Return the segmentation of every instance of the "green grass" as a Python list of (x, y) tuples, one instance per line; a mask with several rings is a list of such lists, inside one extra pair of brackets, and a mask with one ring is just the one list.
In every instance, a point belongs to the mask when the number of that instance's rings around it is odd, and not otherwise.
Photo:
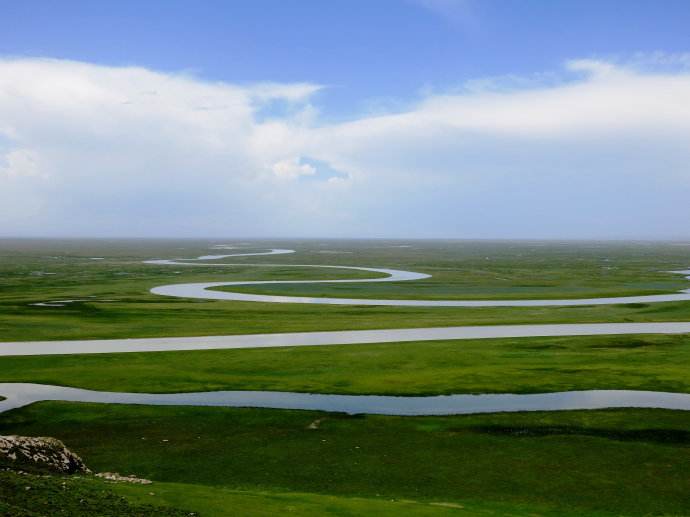
[(356, 394), (385, 394), (408, 395), (462, 393), (524, 393), (592, 389), (630, 389), (690, 392), (690, 335), (646, 335), (642, 336), (598, 336), (543, 338), (525, 338), (385, 344), (178, 352), (0, 357), (0, 382), (35, 382), (113, 391), (164, 392), (230, 390), (269, 390)]
[[(156, 483), (147, 488), (136, 485), (121, 484), (110, 488), (129, 499), (144, 503), (153, 499), (167, 505), (198, 509), (202, 517), (221, 517), (231, 515), (249, 515), (253, 517), (271, 517), (288, 514), (302, 517), (375, 515), (385, 517), (412, 516), (474, 516), (478, 515), (515, 517), (520, 516), (574, 516), (582, 514), (544, 505), (520, 504), (465, 500), (461, 504), (442, 501), (417, 501), (406, 499), (373, 498), (338, 496), (294, 492), (244, 491), (220, 487), (174, 483)], [(154, 496), (149, 495), (153, 489)]]
[(237, 490), (221, 487), (175, 483), (155, 483), (148, 485), (106, 482), (89, 476), (69, 476), (50, 473), (21, 473), (10, 470), (0, 470), (0, 514), (6, 517), (37, 517), (41, 515), (68, 515), (72, 517), (90, 517), (94, 515), (112, 517), (181, 516), (221, 517), (231, 515), (249, 515), (256, 517), (290, 514), (306, 517), (327, 515), (334, 516), (375, 515), (395, 517), (400, 516), (491, 515), (510, 516), (535, 515), (577, 515), (544, 506), (467, 501), (462, 504), (439, 501), (434, 502), (338, 496), (305, 493)]
[[(126, 498), (114, 492), (109, 484), (99, 481), (73, 476), (68, 476), (45, 473), (26, 473), (0, 469), (0, 515), (7, 517), (33, 517), (63, 515), (73, 517), (90, 517), (96, 515), (106, 517), (187, 517), (191, 512), (173, 508), (150, 497), (145, 501), (143, 497), (135, 498)], [(131, 501), (138, 498), (142, 503)]]
[[(61, 503), (78, 516), (82, 499), (94, 498), (91, 514), (135, 513), (130, 505), (162, 505), (210, 515), (478, 515), (690, 515), (690, 413), (658, 410), (618, 410), (405, 418), (254, 409), (120, 406), (49, 402), (0, 414), (0, 434), (48, 435), (62, 439), (96, 471), (116, 471), (156, 480), (153, 486), (109, 484), (93, 479), (73, 479), (74, 493), (57, 493), (50, 477), (28, 495), (10, 480), (0, 478), (0, 513)], [(404, 269), (433, 274), (430, 280), (400, 283), (251, 287), (242, 290), (300, 295), (384, 298), (461, 299), (569, 298), (674, 292), (689, 286), (683, 277), (663, 272), (690, 267), (690, 247), (667, 243), (584, 243), (428, 241), (330, 241), (252, 242), (250, 248), (284, 247), (297, 249), (294, 255), (229, 259), (246, 265), (229, 268), (143, 265), (142, 259), (188, 257), (213, 253), (205, 241), (78, 241), (0, 240), (0, 339), (4, 341), (176, 336), (493, 324), (649, 321), (690, 321), (690, 302), (572, 307), (498, 308), (413, 308), (263, 304), (177, 299), (150, 295), (150, 287), (178, 282), (368, 278), (369, 273), (291, 267), (297, 264), (355, 265)], [(690, 392), (690, 336), (601, 336), (483, 340), (270, 349), (0, 358), (0, 382), (38, 382), (108, 390), (163, 392), (229, 389), (261, 389), (340, 393), (422, 394), (500, 392), (526, 393), (576, 389), (619, 388)], [(31, 306), (44, 300), (89, 299), (62, 307)], [(257, 268), (250, 263), (281, 263), (279, 268)]]
[[(690, 302), (574, 307), (496, 308), (411, 308), (252, 303), (194, 300), (155, 296), (148, 292), (153, 286), (181, 282), (333, 278), (360, 278), (374, 275), (355, 271), (294, 268), (289, 264), (326, 264), (400, 268), (430, 273), (434, 277), (422, 281), (372, 284), (252, 287), (245, 290), (255, 293), (263, 289), (294, 294), (395, 298), (550, 298), (648, 294), (677, 291), (690, 285), (682, 276), (663, 272), (675, 269), (686, 269), (690, 264), (690, 247), (664, 243), (655, 244), (431, 241), (411, 241), (412, 248), (391, 247), (403, 243), (382, 241), (292, 241), (251, 243), (252, 248), (289, 247), (298, 250), (296, 254), (271, 257), (238, 257), (230, 260), (242, 263), (281, 263), (285, 267), (263, 268), (247, 265), (229, 268), (144, 265), (140, 261), (150, 258), (194, 257), (209, 252), (210, 241), (74, 241), (0, 240), (0, 337), (3, 341), (204, 335), (327, 330), (526, 323), (657, 321), (690, 321)], [(89, 299), (62, 307), (36, 307), (31, 303), (65, 299)], [(345, 254), (322, 254), (333, 250), (353, 251)], [(95, 262), (88, 257), (106, 257)]]
[[(350, 497), (405, 499), (423, 502), (479, 502), (542, 507), (584, 514), (609, 511), (621, 515), (690, 514), (690, 413), (659, 410), (618, 410), (407, 418), (371, 416), (352, 417), (314, 412), (216, 408), (120, 406), (50, 402), (38, 404), (2, 415), (0, 427), (1, 434), (48, 435), (59, 437), (96, 471), (113, 470), (163, 482), (222, 487), (237, 490), (310, 493)], [(321, 418), (319, 429), (309, 429), (309, 423)]]
[(81, 303), (59, 308), (55, 307), (4, 306), (0, 315), (0, 334), (2, 341), (56, 340), (191, 336), (337, 330), (350, 330), (534, 323), (566, 323), (690, 321), (690, 302), (680, 302), (645, 305), (612, 305), (604, 306), (513, 308), (403, 308), (351, 306), (334, 307), (313, 305), (246, 303), (174, 300), (157, 297), (148, 301), (134, 300), (123, 303)]

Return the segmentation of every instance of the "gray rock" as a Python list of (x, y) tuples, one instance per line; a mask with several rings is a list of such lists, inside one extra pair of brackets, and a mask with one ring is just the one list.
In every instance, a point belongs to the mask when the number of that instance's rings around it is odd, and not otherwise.
[(101, 478), (105, 479), (109, 481), (120, 482), (124, 482), (138, 484), (143, 484), (145, 485), (152, 484), (152, 481), (131, 475), (127, 476), (123, 476), (118, 473), (114, 472), (104, 472), (95, 474), (95, 476)]
[(10, 436), (0, 436), (0, 460), (9, 460), (18, 466), (25, 465), (33, 465), (62, 473), (91, 473), (80, 457), (68, 449), (61, 441), (51, 437), (29, 437), (12, 435)]

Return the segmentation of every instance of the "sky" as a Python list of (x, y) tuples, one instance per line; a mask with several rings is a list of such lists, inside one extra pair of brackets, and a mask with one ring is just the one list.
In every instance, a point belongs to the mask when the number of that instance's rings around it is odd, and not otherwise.
[(690, 1), (538, 0), (279, 0), (103, 2), (0, 0), (0, 236), (189, 237), (302, 237), (690, 239)]

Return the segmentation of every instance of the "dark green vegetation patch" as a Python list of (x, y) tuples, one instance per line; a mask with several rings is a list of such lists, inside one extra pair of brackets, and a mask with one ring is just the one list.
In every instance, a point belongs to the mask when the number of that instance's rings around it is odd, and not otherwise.
[(351, 417), (313, 412), (216, 408), (113, 406), (65, 403), (41, 403), (3, 416), (0, 433), (45, 434), (60, 437), (95, 470), (112, 470), (160, 481), (259, 491), (295, 491), (337, 495), (459, 503), (480, 501), (543, 507), (585, 513), (608, 511), (628, 515), (666, 514), (683, 515), (690, 513), (690, 444), (686, 433), (690, 426), (690, 413), (659, 410), (620, 410), (482, 415), (455, 417)]
[(191, 517), (197, 513), (157, 505), (132, 503), (126, 498), (115, 493), (104, 483), (98, 483), (75, 477), (46, 474), (30, 474), (12, 470), (0, 469), (0, 514), (4, 517), (91, 517), (95, 516), (110, 517)]

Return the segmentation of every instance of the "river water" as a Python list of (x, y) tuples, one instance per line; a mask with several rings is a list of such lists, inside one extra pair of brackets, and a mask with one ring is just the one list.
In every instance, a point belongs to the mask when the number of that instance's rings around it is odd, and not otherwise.
[(0, 402), (0, 412), (25, 406), (35, 402), (49, 400), (100, 403), (241, 407), (305, 410), (313, 410), (354, 414), (398, 415), (402, 416), (443, 415), (531, 411), (583, 410), (610, 408), (658, 408), (678, 410), (690, 410), (690, 394), (626, 390), (596, 390), (561, 392), (537, 394), (498, 394), (423, 396), (342, 395), (263, 391), (225, 391), (161, 394), (105, 392), (47, 385), (20, 383), (0, 383), (0, 394), (7, 399)]

